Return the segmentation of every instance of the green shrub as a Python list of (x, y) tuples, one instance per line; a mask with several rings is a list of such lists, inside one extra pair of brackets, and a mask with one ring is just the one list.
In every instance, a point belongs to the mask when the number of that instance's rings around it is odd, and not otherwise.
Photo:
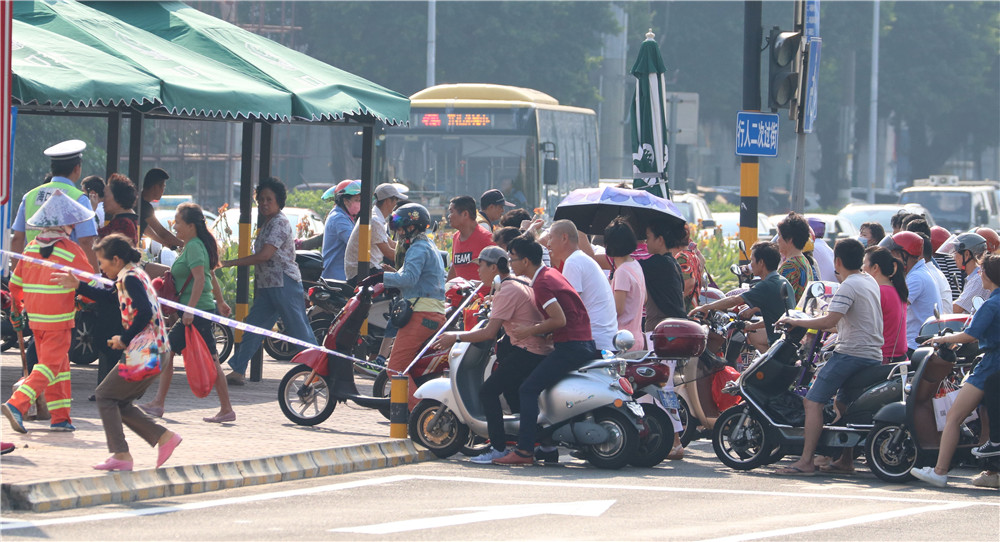
[(715, 281), (719, 288), (724, 292), (739, 287), (737, 279), (729, 270), (730, 266), (739, 261), (739, 247), (722, 237), (721, 230), (716, 229), (711, 237), (701, 239), (698, 244), (700, 250), (705, 258), (706, 270)]
[(332, 200), (328, 201), (322, 199), (323, 190), (293, 190), (287, 193), (286, 205), (288, 207), (308, 208), (313, 210), (324, 220), (335, 204)]

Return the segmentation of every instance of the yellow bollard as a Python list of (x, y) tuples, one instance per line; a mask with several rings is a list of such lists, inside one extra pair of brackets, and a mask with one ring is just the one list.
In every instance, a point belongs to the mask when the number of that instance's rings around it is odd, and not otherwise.
[(407, 438), (408, 434), (408, 419), (409, 415), (408, 406), (408, 390), (409, 378), (404, 375), (397, 375), (392, 377), (391, 381), (390, 396), (390, 438)]

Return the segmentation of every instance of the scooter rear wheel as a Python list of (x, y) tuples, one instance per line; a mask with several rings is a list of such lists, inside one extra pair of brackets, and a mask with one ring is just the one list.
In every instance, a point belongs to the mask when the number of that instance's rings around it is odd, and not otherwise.
[(608, 441), (595, 445), (591, 445), (586, 448), (587, 460), (596, 467), (604, 469), (620, 469), (633, 460), (636, 455), (639, 445), (639, 434), (631, 419), (621, 412), (612, 408), (606, 407), (595, 411), (594, 416), (595, 422), (608, 430), (611, 436)]
[[(456, 417), (455, 413), (437, 401), (429, 399), (425, 399), (420, 401), (410, 414), (409, 421), (409, 432), (411, 439), (431, 450), (437, 457), (446, 458), (453, 455), (469, 442), (469, 428)], [(434, 419), (440, 409), (444, 409), (436, 419)]]
[(751, 412), (744, 406), (735, 406), (726, 410), (715, 423), (712, 441), (714, 450), (717, 456), (726, 466), (738, 470), (750, 470), (769, 463), (776, 446), (766, 428), (755, 413)]
[(336, 406), (336, 400), (331, 396), (329, 383), (326, 377), (317, 375), (314, 382), (308, 384), (307, 379), (313, 370), (308, 366), (300, 363), (287, 372), (279, 384), (278, 401), (283, 414), (290, 420), (299, 425), (313, 426), (321, 423), (330, 417)]
[(878, 422), (866, 438), (865, 456), (870, 470), (881, 480), (893, 483), (902, 483), (912, 479), (911, 470), (916, 466), (918, 455), (913, 436), (907, 428), (901, 425), (882, 422)]
[(680, 435), (681, 444), (685, 447), (689, 445), (692, 441), (699, 439), (701, 435), (697, 428), (698, 424), (698, 420), (693, 416), (690, 408), (684, 398), (678, 394), (678, 414), (682, 427), (682, 431)]
[(646, 434), (640, 437), (638, 449), (630, 462), (634, 467), (653, 468), (667, 458), (672, 448), (674, 440), (674, 433), (672, 420), (666, 412), (655, 404), (641, 403), (644, 415), (643, 420), (647, 428)]
[[(382, 369), (375, 377), (372, 387), (372, 396), (377, 397), (389, 397), (389, 381), (390, 381), (387, 370)], [(379, 409), (379, 411), (387, 420), (390, 419), (390, 408), (387, 406)]]

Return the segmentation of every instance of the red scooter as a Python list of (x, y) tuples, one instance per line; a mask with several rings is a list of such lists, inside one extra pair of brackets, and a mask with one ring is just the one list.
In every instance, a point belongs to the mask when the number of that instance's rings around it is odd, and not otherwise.
[[(283, 378), (279, 386), (278, 399), (283, 414), (296, 424), (310, 426), (322, 423), (333, 413), (337, 403), (350, 401), (362, 407), (377, 409), (389, 419), (388, 374), (384, 367), (375, 379), (371, 396), (361, 394), (355, 383), (355, 365), (369, 367), (371, 362), (356, 358), (351, 355), (362, 341), (361, 329), (369, 314), (373, 299), (386, 291), (380, 273), (359, 281), (355, 294), (333, 320), (323, 342), (323, 347), (343, 354), (335, 355), (318, 350), (303, 350), (291, 359), (296, 364)], [(427, 340), (408, 371), (418, 386), (445, 373), (449, 368), (447, 350), (433, 350), (428, 347), (443, 332), (462, 325), (463, 310), (478, 294), (481, 285), (462, 280), (449, 282), (449, 294), (448, 318), (443, 326)]]

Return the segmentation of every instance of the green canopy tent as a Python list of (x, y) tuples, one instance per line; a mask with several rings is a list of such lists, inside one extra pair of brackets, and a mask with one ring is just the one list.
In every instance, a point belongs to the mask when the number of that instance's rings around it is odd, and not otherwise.
[(102, 107), (152, 107), (160, 104), (160, 83), (158, 79), (113, 56), (41, 28), (33, 28), (20, 21), (12, 21), (15, 37), (12, 41), (12, 92), (20, 103), (73, 108)]
[(265, 81), (261, 81), (206, 57), (202, 56), (92, 8), (74, 1), (53, 2), (15, 2), (14, 18), (35, 27), (55, 33), (118, 58), (160, 80), (160, 107), (169, 115), (283, 121), (291, 120), (291, 93)]
[(292, 92), (292, 116), (310, 121), (333, 120), (350, 115), (370, 115), (387, 124), (406, 122), (409, 114), (409, 103), (406, 97), (366, 80), (192, 8), (180, 2), (104, 2), (87, 4), (94, 8), (189, 50), (214, 59), (233, 69)]
[[(247, 32), (242, 43), (252, 43), (265, 65), (277, 59), (294, 60), (307, 68), (271, 70), (261, 69), (241, 56), (210, 48), (188, 49), (186, 43), (176, 43), (103, 12), (71, 0), (55, 2), (15, 2), (15, 19), (35, 29), (46, 29), (110, 55), (157, 79), (160, 86), (159, 100), (136, 104), (125, 100), (60, 102), (41, 96), (21, 96), (15, 87), (13, 99), (26, 112), (58, 114), (103, 114), (109, 117), (108, 144), (108, 172), (116, 171), (120, 120), (123, 113), (130, 117), (129, 174), (134, 179), (140, 176), (142, 121), (144, 117), (239, 121), (243, 123), (242, 157), (253, 157), (256, 145), (255, 125), (260, 125), (258, 178), (270, 177), (271, 127), (274, 122), (300, 122), (349, 123), (362, 127), (363, 139), (362, 164), (362, 196), (369, 199), (373, 186), (376, 133), (386, 124), (403, 124), (409, 121), (409, 102), (408, 98)], [(249, 226), (252, 201), (253, 159), (242, 161), (240, 201), (240, 256), (249, 254)], [(180, 26), (179, 20), (193, 19), (218, 34), (224, 29), (237, 36), (243, 31), (231, 25), (194, 12), (171, 23), (173, 38), (197, 31)], [(248, 270), (244, 267), (238, 270), (237, 316), (245, 315), (248, 302)], [(135, 2), (133, 6), (163, 13), (194, 11), (179, 3), (169, 3), (169, 11), (157, 3)], [(362, 205), (362, 237), (366, 237), (371, 208)], [(261, 379), (260, 357), (251, 364), (251, 380)], [(80, 47), (75, 63), (86, 63), (86, 48)], [(319, 85), (308, 79), (313, 73), (323, 74)]]

